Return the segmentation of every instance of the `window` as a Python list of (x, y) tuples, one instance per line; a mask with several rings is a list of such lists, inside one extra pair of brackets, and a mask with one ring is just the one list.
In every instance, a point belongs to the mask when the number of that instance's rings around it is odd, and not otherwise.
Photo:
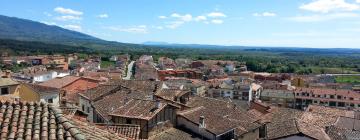
[(343, 102), (338, 102), (338, 107), (345, 107), (345, 103)]
[(91, 108), (87, 107), (87, 113), (90, 113), (90, 109)]
[(354, 100), (354, 98), (352, 97), (348, 98), (351, 100)]
[(337, 98), (338, 99), (342, 99), (342, 96), (338, 95)]
[(316, 96), (319, 98), (322, 96), (318, 95)]
[(5, 88), (1, 88), (1, 95), (5, 95), (9, 94), (9, 92), (8, 87), (3, 87)]
[(82, 111), (85, 111), (85, 105), (82, 105)]
[(334, 99), (334, 95), (330, 95), (330, 98), (333, 99)]
[(48, 99), (47, 102), (49, 103), (53, 103), (53, 99), (51, 98), (52, 99)]
[(126, 124), (131, 124), (131, 119), (126, 119)]

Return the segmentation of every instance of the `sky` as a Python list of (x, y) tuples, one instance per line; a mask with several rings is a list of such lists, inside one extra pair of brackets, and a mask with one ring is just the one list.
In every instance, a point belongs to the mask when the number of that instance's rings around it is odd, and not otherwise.
[(130, 43), (142, 43), (147, 41), (189, 44), (237, 45), (246, 46), (297, 47), (328, 48), (360, 48), (360, 0), (0, 0), (0, 14), (10, 16), (28, 19), (85, 33), (106, 40)]

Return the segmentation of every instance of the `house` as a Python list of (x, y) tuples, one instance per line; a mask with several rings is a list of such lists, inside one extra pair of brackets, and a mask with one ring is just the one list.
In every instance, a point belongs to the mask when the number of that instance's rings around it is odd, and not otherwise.
[(233, 99), (246, 100), (248, 100), (249, 95), (250, 91), (250, 85), (245, 83), (237, 82), (230, 80), (226, 80), (228, 81), (224, 81), (217, 87), (210, 88), (208, 91), (209, 96), (214, 98), (221, 97)]
[(229, 73), (233, 73), (235, 71), (235, 67), (234, 64), (227, 64), (225, 67), (225, 72)]
[(246, 140), (259, 139), (259, 128), (262, 126), (256, 122), (257, 120), (245, 111), (234, 104), (225, 101), (212, 98), (194, 96), (196, 97), (191, 98), (189, 102), (185, 104), (191, 108), (184, 110), (177, 113), (177, 127), (181, 128), (201, 136), (207, 139), (214, 140), (224, 140), (233, 139)]
[(162, 70), (172, 70), (176, 69), (177, 66), (176, 65), (175, 61), (173, 59), (166, 57), (160, 57), (158, 60), (158, 67)]
[(306, 107), (311, 104), (318, 105), (328, 106), (333, 107), (350, 109), (359, 108), (360, 106), (360, 94), (356, 92), (351, 90), (337, 89), (333, 89), (313, 88), (297, 88), (294, 92), (296, 100), (296, 108), (302, 109), (302, 108)]
[(58, 75), (59, 74), (55, 71), (48, 71), (46, 67), (44, 66), (40, 65), (38, 66), (28, 67), (22, 70), (18, 73), (15, 73), (11, 75), (14, 80), (27, 82), (31, 83), (42, 82), (50, 80), (56, 78)]
[(192, 60), (184, 58), (178, 58), (176, 59), (175, 60), (175, 64), (176, 62), (177, 69), (184, 69), (189, 68), (189, 66), (192, 61)]
[(19, 97), (19, 83), (9, 78), (0, 78), (0, 96), (6, 96)]
[(135, 64), (135, 79), (138, 80), (151, 80), (153, 81), (158, 79), (158, 73), (156, 69), (155, 68), (152, 63), (151, 63), (147, 61), (143, 60), (141, 61), (137, 61)]
[[(299, 110), (284, 108), (276, 108), (270, 113), (266, 114), (264, 121), (266, 122), (266, 139), (273, 140), (279, 140), (286, 139), (293, 140), (291, 139), (312, 140), (314, 139), (319, 140), (330, 140), (329, 136), (326, 133), (324, 129), (310, 122), (305, 121), (301, 118), (304, 112), (299, 111)], [(321, 118), (324, 119), (326, 118)]]
[(261, 94), (260, 94), (263, 89), (264, 88), (260, 85), (255, 83), (253, 83), (250, 85), (249, 98), (248, 97), (249, 101), (250, 101), (254, 100), (259, 99)]
[(295, 107), (295, 96), (293, 92), (294, 91), (284, 90), (279, 90), (269, 89), (265, 89), (261, 92), (260, 96), (260, 100), (269, 104), (277, 106), (286, 107), (292, 108)]
[(195, 61), (190, 64), (190, 68), (201, 68), (205, 66), (202, 62), (198, 61)]
[(129, 88), (119, 85), (100, 85), (100, 86), (89, 90), (86, 92), (80, 94), (80, 105), (82, 111), (88, 114), (88, 118), (87, 118), (90, 122), (99, 123), (122, 124), (126, 124), (139, 125), (141, 130), (140, 134), (140, 138), (147, 138), (152, 135), (162, 130), (163, 126), (173, 125), (175, 122), (175, 111), (176, 107), (169, 105), (165, 102), (153, 101), (147, 93), (129, 89)]
[(155, 94), (156, 99), (159, 99), (171, 102), (171, 103), (175, 103), (186, 104), (190, 97), (191, 93), (191, 91), (190, 90), (186, 90), (170, 89), (160, 89), (162, 90), (158, 90)]
[(305, 80), (303, 79), (305, 78), (299, 77), (295, 77), (291, 79), (291, 85), (298, 87), (305, 87), (307, 85)]
[(20, 97), (21, 101), (34, 102), (45, 102), (51, 104), (55, 106), (59, 106), (60, 104), (60, 90), (56, 88), (43, 86), (34, 84), (30, 84), (24, 83), (25, 84), (21, 84), (20, 91)]
[(159, 70), (157, 71), (159, 80), (165, 80), (170, 77), (189, 78), (187, 79), (202, 79), (203, 77), (203, 73), (199, 72), (200, 71), (188, 70)]
[(133, 124), (140, 125), (141, 130), (140, 134), (140, 138), (148, 138), (153, 135), (163, 131), (167, 127), (172, 127), (176, 120), (176, 107), (159, 101), (146, 100), (136, 99), (131, 99), (120, 107), (113, 110), (109, 115), (112, 121), (116, 124)]
[(52, 80), (47, 81), (39, 84), (41, 86), (50, 87), (55, 88), (61, 91), (60, 97), (61, 105), (69, 106), (73, 106), (78, 104), (78, 97), (77, 93), (82, 92), (87, 90), (98, 86), (98, 83), (99, 81), (92, 79), (82, 77), (72, 76), (65, 76), (67, 77), (60, 78), (56, 78)]

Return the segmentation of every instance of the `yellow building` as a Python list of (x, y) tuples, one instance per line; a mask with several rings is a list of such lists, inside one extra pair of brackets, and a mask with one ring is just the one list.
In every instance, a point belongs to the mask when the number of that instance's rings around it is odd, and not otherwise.
[(59, 105), (59, 90), (55, 88), (49, 87), (33, 84), (21, 84), (20, 91), (20, 97), (21, 101), (27, 101), (32, 102), (30, 101), (37, 102), (45, 102), (56, 105), (56, 106)]
[(19, 97), (19, 83), (9, 78), (0, 78), (0, 96), (8, 96), (15, 97), (13, 98)]
[(305, 80), (304, 79), (299, 77), (296, 77), (291, 80), (291, 84), (292, 86), (301, 87), (305, 87)]

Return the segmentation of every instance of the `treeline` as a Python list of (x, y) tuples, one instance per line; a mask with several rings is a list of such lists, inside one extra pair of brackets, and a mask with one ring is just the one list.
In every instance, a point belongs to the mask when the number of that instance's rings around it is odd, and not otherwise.
[(312, 49), (290, 48), (281, 48), (269, 49), (271, 48), (255, 49), (237, 47), (221, 48), (219, 47), (215, 48), (187, 47), (183, 48), (179, 47), (147, 46), (136, 44), (132, 44), (112, 42), (108, 42), (100, 44), (89, 43), (78, 46), (73, 46), (57, 44), (53, 44), (38, 42), (33, 42), (9, 40), (4, 40), (4, 39), (0, 41), (0, 52), (8, 52), (12, 55), (26, 55), (49, 54), (60, 54), (77, 53), (94, 55), (98, 55), (104, 57), (110, 57), (111, 55), (122, 54), (126, 53), (131, 55), (132, 59), (136, 59), (144, 54), (151, 55), (156, 59), (163, 56), (174, 59), (179, 58), (189, 58), (195, 60), (230, 60), (234, 61), (245, 62), (249, 70), (260, 72), (283, 73), (296, 73), (300, 74), (323, 73), (353, 73), (360, 72), (360, 50), (338, 49)]

